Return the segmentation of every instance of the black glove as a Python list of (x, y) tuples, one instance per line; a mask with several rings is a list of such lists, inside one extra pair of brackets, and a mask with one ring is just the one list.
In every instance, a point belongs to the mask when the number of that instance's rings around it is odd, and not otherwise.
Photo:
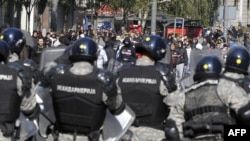
[(166, 139), (169, 141), (180, 141), (179, 132), (176, 125), (175, 121), (171, 119), (168, 119), (167, 121), (166, 119), (164, 131), (165, 133)]

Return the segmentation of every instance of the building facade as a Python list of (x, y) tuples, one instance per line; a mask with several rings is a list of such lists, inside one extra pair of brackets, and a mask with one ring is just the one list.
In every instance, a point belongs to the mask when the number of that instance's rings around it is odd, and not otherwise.
[[(221, 7), (229, 7), (224, 12), (228, 13), (227, 15), (223, 15), (223, 20), (227, 20), (228, 23), (227, 26), (233, 25), (234, 26), (238, 26), (239, 22), (240, 24), (241, 22), (242, 26), (246, 26), (250, 24), (250, 0), (221, 0)], [(231, 14), (235, 14), (235, 18), (233, 19), (228, 18), (233, 15)], [(235, 7), (235, 13), (230, 13), (234, 11), (232, 11), (232, 8), (234, 9)]]

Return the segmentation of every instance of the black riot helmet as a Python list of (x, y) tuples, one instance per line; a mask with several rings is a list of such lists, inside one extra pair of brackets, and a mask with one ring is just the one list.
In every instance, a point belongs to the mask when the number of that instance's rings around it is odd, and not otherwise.
[(222, 64), (218, 57), (212, 55), (210, 56), (205, 56), (197, 63), (194, 76), (193, 79), (195, 81), (203, 81), (207, 79), (218, 79), (221, 73), (222, 69)]
[(246, 75), (248, 74), (248, 70), (250, 58), (248, 50), (245, 47), (241, 46), (236, 46), (232, 48), (231, 47), (227, 54), (225, 66), (225, 72), (234, 72)]
[(139, 53), (147, 55), (151, 58), (156, 61), (161, 59), (165, 56), (166, 50), (166, 45), (164, 41), (160, 36), (156, 35), (144, 35), (142, 41), (139, 43), (135, 45), (136, 52)]
[(25, 45), (25, 39), (23, 34), (21, 30), (17, 28), (13, 27), (9, 27), (11, 28), (7, 28), (1, 32), (0, 38), (1, 40), (5, 40), (9, 45), (10, 49), (11, 52), (15, 52), (19, 54), (22, 50)]
[(83, 37), (85, 38), (81, 38), (76, 41), (75, 42), (72, 46), (70, 51), (69, 60), (72, 62), (83, 61), (87, 61), (94, 62), (97, 58), (97, 53), (98, 47), (95, 41), (92, 39), (88, 37)]
[(0, 62), (2, 62), (7, 63), (8, 59), (10, 53), (9, 46), (4, 40), (0, 40)]

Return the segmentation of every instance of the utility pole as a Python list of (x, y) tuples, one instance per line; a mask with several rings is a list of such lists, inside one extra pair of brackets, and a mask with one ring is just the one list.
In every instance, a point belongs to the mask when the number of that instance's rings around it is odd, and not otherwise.
[(151, 15), (151, 34), (154, 35), (156, 34), (156, 17), (157, 13), (156, 15), (157, 11), (157, 4), (156, 0), (152, 0), (152, 4)]
[(224, 35), (226, 36), (224, 36), (227, 42), (227, 33), (228, 19), (228, 9), (227, 0), (222, 1), (225, 3), (223, 3), (224, 5), (224, 13), (223, 17), (224, 21), (223, 23), (224, 31)]

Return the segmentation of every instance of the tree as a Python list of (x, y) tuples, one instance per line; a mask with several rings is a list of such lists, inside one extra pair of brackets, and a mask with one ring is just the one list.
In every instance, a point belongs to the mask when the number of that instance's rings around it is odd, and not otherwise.
[(220, 4), (220, 1), (216, 0), (184, 0), (186, 1), (180, 0), (171, 0), (168, 5), (168, 15), (179, 17), (182, 17), (188, 19), (201, 19), (205, 27), (212, 24), (211, 19), (214, 20), (217, 10)]
[(0, 0), (0, 5), (2, 5), (8, 0)]
[(112, 0), (114, 1), (110, 1), (112, 2), (110, 3), (112, 7), (114, 10), (119, 10), (117, 9), (123, 8), (124, 11), (123, 16), (123, 24), (126, 24), (126, 16), (129, 15), (130, 10), (131, 12), (131, 7), (133, 7), (137, 1), (135, 0), (126, 0), (128, 1), (120, 0)]
[(30, 21), (30, 16), (32, 11), (35, 5), (36, 6), (38, 2), (38, 0), (16, 0), (16, 4), (15, 2), (17, 8), (20, 9), (22, 5), (23, 7), (24, 5), (28, 19), (27, 17), (26, 21), (26, 28), (29, 33), (30, 31), (30, 23), (29, 25)]

